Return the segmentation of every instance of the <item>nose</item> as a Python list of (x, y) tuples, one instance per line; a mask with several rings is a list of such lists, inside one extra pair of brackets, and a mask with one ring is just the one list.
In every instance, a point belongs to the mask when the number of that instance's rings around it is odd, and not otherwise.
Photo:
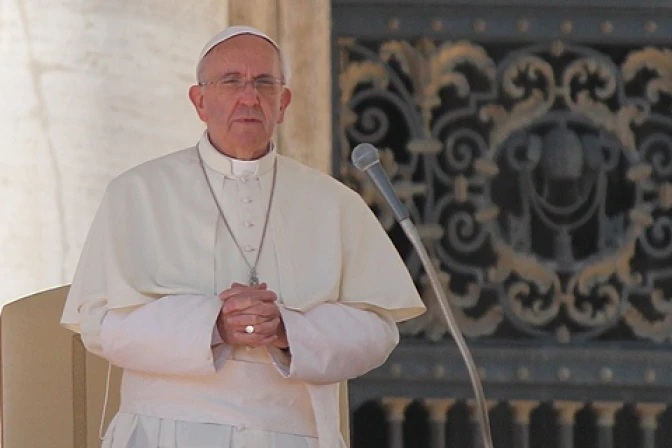
[(254, 86), (254, 82), (246, 82), (240, 95), (240, 99), (241, 103), (248, 105), (254, 105), (259, 103), (259, 95)]

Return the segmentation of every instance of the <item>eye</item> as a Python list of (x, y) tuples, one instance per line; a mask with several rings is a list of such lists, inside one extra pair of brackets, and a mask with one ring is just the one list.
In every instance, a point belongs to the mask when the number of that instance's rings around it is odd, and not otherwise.
[(259, 78), (255, 81), (258, 86), (263, 87), (272, 87), (276, 85), (278, 83), (276, 79), (272, 78)]
[(260, 77), (255, 80), (255, 86), (258, 92), (264, 95), (274, 95), (278, 93), (282, 88), (283, 81), (279, 79), (272, 77)]
[(242, 78), (238, 77), (226, 77), (219, 80), (218, 84), (224, 87), (238, 87), (243, 85), (244, 84), (244, 80)]

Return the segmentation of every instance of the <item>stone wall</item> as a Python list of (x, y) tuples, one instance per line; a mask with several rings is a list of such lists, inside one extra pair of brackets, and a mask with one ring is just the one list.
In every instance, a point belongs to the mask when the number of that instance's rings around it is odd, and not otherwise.
[(121, 0), (113, 2), (102, 0), (73, 0), (58, 2), (47, 0), (6, 0), (0, 10), (0, 112), (0, 201), (2, 208), (0, 223), (0, 246), (3, 255), (0, 264), (0, 303), (39, 290), (70, 282), (86, 234), (105, 187), (111, 178), (130, 167), (146, 160), (194, 144), (203, 128), (188, 99), (187, 90), (195, 78), (194, 67), (198, 52), (205, 41), (227, 23), (227, 7), (216, 1), (188, 3), (177, 0)]

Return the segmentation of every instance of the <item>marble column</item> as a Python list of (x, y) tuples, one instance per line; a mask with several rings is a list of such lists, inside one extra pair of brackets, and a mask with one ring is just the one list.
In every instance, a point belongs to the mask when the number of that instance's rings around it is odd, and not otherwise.
[(454, 399), (438, 398), (440, 399), (426, 399), (424, 400), (426, 408), (429, 409), (431, 429), (431, 439), (430, 444), (431, 448), (446, 448), (446, 429), (447, 413), (454, 404), (456, 400)]
[(404, 397), (386, 397), (382, 399), (382, 404), (386, 414), (386, 419), (388, 424), (389, 446), (391, 448), (403, 448), (403, 424), (404, 424), (406, 408), (411, 404), (412, 399)]
[(638, 403), (636, 407), (637, 412), (640, 417), (640, 421), (639, 425), (641, 430), (641, 448), (655, 448), (655, 437), (658, 424), (658, 417), (666, 410), (666, 405), (661, 403)]
[(617, 402), (594, 402), (593, 405), (598, 417), (598, 448), (614, 448), (614, 436), (613, 432), (615, 423), (615, 414), (623, 407), (623, 403)]
[(188, 99), (187, 90), (195, 79), (195, 64), (202, 45), (215, 33), (227, 25), (228, 6), (226, 1), (187, 2), (176, 0), (30, 0), (7, 0), (0, 3), (0, 120), (0, 201), (2, 208), (0, 223), (0, 245), (3, 255), (0, 265), (0, 304), (35, 291), (68, 283), (71, 279), (89, 226), (109, 179), (143, 161), (195, 144), (203, 128)]
[(282, 6), (278, 0), (229, 0), (229, 12), (228, 16), (230, 25), (248, 25), (260, 29), (280, 44), (279, 39), (278, 30), (279, 10)]
[[(467, 404), (470, 415), (471, 428), (474, 448), (486, 448), (485, 442), (483, 438), (483, 431), (485, 427), (482, 421), (480, 412), (476, 402), (474, 399), (468, 399)], [(493, 400), (487, 400), (486, 405), (488, 414), (497, 404), (497, 402)], [(487, 429), (490, 430), (489, 426)]]
[(290, 2), (281, 0), (230, 0), (230, 24), (247, 24), (261, 29), (275, 39), (281, 47), (290, 72), (289, 86), (293, 93), (292, 103), (287, 112), (284, 123), (278, 129), (277, 140), (279, 152), (324, 172), (331, 173), (332, 135), (331, 123), (332, 117), (331, 90), (330, 0), (294, 0)]
[(539, 405), (540, 402), (528, 400), (511, 400), (510, 405), (513, 411), (514, 419), (514, 448), (529, 448), (530, 444), (530, 440), (529, 429), (531, 412)]
[(553, 405), (558, 414), (559, 431), (558, 434), (558, 444), (559, 448), (573, 448), (574, 444), (574, 426), (576, 413), (585, 406), (582, 402), (562, 401), (556, 401)]

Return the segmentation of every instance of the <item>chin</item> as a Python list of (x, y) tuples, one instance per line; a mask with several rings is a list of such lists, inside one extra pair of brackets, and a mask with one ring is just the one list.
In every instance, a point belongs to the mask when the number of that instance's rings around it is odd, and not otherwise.
[(262, 145), (270, 140), (270, 136), (266, 135), (266, 133), (260, 133), (258, 129), (254, 131), (248, 129), (248, 132), (239, 132), (233, 133), (230, 140), (238, 142), (242, 146), (247, 146), (254, 147), (260, 145)]

